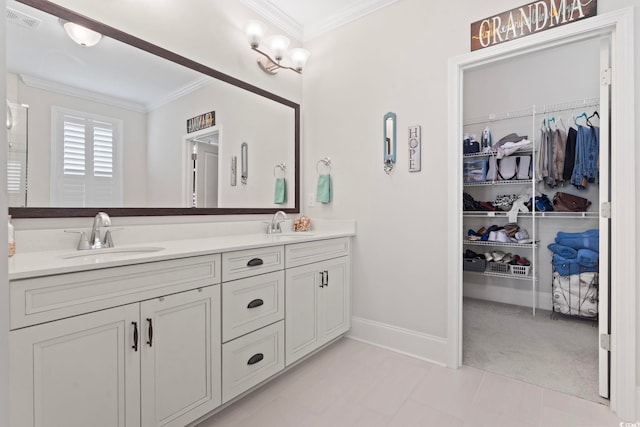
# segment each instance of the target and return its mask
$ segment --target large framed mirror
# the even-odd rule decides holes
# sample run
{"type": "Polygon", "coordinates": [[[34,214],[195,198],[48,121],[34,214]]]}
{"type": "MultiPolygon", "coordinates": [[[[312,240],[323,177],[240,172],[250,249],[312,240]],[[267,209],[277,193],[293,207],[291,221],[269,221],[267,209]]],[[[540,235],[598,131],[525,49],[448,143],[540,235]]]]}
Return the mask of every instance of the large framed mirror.
{"type": "Polygon", "coordinates": [[[300,193],[300,108],[298,104],[65,8],[45,0],[7,0],[7,107],[9,212],[16,218],[92,216],[100,209],[114,216],[200,215],[258,214],[282,210],[289,213],[299,213],[300,193]],[[63,26],[67,22],[75,23],[103,35],[96,45],[84,48],[72,40],[63,26]],[[275,179],[282,177],[280,165],[286,165],[286,202],[274,198],[275,179]],[[249,168],[246,179],[240,179],[241,165],[249,168]],[[243,165],[241,160],[248,151],[252,160],[243,165]]]}

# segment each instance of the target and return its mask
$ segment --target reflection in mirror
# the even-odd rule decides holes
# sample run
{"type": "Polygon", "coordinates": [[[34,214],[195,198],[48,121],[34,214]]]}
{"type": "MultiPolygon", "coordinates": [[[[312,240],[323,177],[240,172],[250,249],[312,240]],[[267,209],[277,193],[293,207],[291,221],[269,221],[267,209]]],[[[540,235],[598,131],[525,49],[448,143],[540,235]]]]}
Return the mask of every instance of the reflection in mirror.
{"type": "Polygon", "coordinates": [[[248,145],[245,141],[241,145],[241,181],[243,185],[247,185],[248,175],[248,145]]]}
{"type": "MultiPolygon", "coordinates": [[[[7,9],[19,17],[7,22],[7,92],[15,125],[10,131],[9,177],[10,207],[27,207],[11,211],[17,217],[35,216],[29,208],[157,208],[150,211],[129,214],[144,215],[198,213],[193,208],[214,210],[205,213],[249,213],[270,212],[274,210],[272,164],[282,162],[298,166],[299,122],[298,105],[81,16],[82,24],[87,22],[105,35],[95,46],[82,48],[69,38],[57,17],[23,4],[33,4],[57,13],[68,22],[74,13],[43,0],[7,0],[7,9]],[[252,163],[252,181],[243,173],[243,186],[235,186],[232,177],[233,158],[240,155],[242,172],[247,172],[246,149],[242,149],[242,141],[252,141],[252,152],[259,161],[252,163]],[[188,119],[215,111],[215,127],[192,133],[186,127],[188,119]],[[155,52],[158,56],[115,39],[124,40],[155,52]],[[35,25],[22,25],[31,17],[35,25]],[[18,133],[21,123],[26,126],[18,133]]],[[[72,209],[47,209],[46,216],[76,216],[72,209]]],[[[288,172],[298,195],[299,170],[288,172]]],[[[284,208],[296,213],[299,200],[295,197],[284,208]]],[[[126,215],[128,210],[112,210],[117,215],[126,215]]]]}
{"type": "Polygon", "coordinates": [[[8,205],[22,207],[26,206],[27,200],[27,127],[28,107],[25,105],[20,105],[13,103],[7,102],[7,141],[8,145],[7,156],[7,183],[8,205]]]}

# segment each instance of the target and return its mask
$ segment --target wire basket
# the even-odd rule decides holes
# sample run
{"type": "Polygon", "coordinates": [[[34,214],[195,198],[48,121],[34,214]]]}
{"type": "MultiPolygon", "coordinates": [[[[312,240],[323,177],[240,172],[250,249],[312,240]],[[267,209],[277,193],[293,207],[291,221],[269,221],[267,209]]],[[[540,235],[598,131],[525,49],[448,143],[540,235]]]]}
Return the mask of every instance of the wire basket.
{"type": "Polygon", "coordinates": [[[489,272],[495,273],[508,274],[510,265],[505,263],[499,262],[487,262],[487,267],[486,271],[489,272]]]}
{"type": "Polygon", "coordinates": [[[510,271],[512,275],[523,276],[528,276],[529,272],[530,266],[515,265],[510,265],[510,271]]]}

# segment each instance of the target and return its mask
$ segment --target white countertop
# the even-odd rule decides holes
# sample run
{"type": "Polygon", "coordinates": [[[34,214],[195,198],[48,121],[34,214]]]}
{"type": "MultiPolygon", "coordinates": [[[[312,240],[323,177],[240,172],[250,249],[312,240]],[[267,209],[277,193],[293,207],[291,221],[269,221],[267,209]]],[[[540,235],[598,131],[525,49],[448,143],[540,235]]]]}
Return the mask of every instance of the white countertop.
{"type": "Polygon", "coordinates": [[[22,253],[18,253],[9,259],[8,265],[9,271],[9,280],[12,280],[120,266],[219,253],[278,245],[285,245],[340,237],[355,236],[354,229],[346,228],[341,230],[315,230],[307,232],[290,232],[268,235],[264,233],[241,234],[212,237],[192,238],[181,240],[171,240],[125,245],[116,245],[115,250],[123,250],[139,248],[163,248],[153,252],[128,252],[109,253],[110,249],[102,250],[94,250],[76,251],[67,249],[61,250],[34,251],[22,253]],[[65,257],[76,254],[85,256],[65,259],[65,257]]]}

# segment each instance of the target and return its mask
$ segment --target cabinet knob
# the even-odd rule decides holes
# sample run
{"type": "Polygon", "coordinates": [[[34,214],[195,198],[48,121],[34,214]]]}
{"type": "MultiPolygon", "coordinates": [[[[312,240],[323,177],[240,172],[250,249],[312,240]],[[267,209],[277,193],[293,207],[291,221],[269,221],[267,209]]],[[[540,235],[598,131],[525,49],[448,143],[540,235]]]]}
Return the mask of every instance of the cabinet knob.
{"type": "Polygon", "coordinates": [[[258,307],[263,305],[264,303],[265,302],[261,299],[254,299],[248,304],[247,308],[250,309],[258,307]]]}
{"type": "Polygon", "coordinates": [[[150,346],[148,347],[152,347],[153,335],[153,329],[152,320],[151,318],[147,318],[148,326],[148,338],[147,344],[150,346]]]}
{"type": "Polygon", "coordinates": [[[260,258],[253,258],[247,262],[247,266],[250,267],[259,266],[264,264],[264,261],[260,258]]]}
{"type": "Polygon", "coordinates": [[[132,322],[133,328],[134,326],[133,337],[134,343],[132,347],[136,353],[138,350],[138,327],[137,322],[132,322]]]}
{"type": "Polygon", "coordinates": [[[261,353],[257,353],[250,358],[247,363],[249,365],[253,365],[257,363],[258,363],[264,359],[264,355],[261,353]]]}

